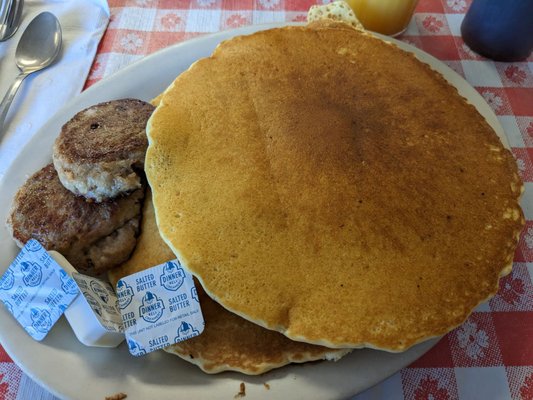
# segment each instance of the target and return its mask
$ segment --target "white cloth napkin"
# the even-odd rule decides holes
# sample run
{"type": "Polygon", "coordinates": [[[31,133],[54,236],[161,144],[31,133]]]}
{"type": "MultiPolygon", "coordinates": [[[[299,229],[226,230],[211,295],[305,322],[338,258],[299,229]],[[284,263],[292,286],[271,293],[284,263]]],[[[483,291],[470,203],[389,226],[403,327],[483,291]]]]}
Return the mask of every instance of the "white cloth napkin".
{"type": "Polygon", "coordinates": [[[51,66],[26,78],[22,84],[10,108],[4,127],[0,127],[0,132],[6,131],[0,139],[0,182],[10,165],[22,147],[28,142],[44,123],[72,98],[81,92],[96,53],[97,47],[109,21],[109,8],[106,0],[26,0],[20,26],[16,34],[8,40],[0,43],[0,101],[19,72],[15,62],[15,50],[24,29],[35,16],[44,11],[52,12],[59,20],[62,27],[63,47],[59,60],[51,66]]]}

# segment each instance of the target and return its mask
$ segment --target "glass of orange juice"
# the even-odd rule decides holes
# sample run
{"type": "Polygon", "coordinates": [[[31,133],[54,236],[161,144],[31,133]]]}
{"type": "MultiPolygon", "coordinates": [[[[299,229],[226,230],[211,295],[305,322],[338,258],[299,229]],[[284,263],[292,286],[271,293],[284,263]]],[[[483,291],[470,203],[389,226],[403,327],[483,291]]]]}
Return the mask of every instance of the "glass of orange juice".
{"type": "Polygon", "coordinates": [[[353,10],[356,16],[363,26],[368,30],[391,36],[397,36],[405,31],[413,14],[415,8],[417,4],[418,0],[346,0],[353,10]]]}

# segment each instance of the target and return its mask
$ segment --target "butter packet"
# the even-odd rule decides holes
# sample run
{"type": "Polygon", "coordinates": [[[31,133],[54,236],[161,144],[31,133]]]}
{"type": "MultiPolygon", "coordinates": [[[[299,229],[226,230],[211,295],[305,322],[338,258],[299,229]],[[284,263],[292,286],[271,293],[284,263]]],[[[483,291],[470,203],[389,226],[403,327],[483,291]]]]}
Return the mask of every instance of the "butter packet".
{"type": "Polygon", "coordinates": [[[76,282],[83,295],[91,307],[100,324],[109,332],[123,332],[123,325],[118,300],[112,287],[109,283],[76,272],[71,275],[76,282]]]}
{"type": "Polygon", "coordinates": [[[92,284],[94,278],[79,274],[66,258],[56,251],[49,251],[50,256],[69,274],[75,279],[79,279],[77,283],[82,294],[76,298],[66,310],[64,314],[78,340],[86,346],[115,348],[124,341],[124,335],[121,328],[122,324],[120,313],[118,309],[117,301],[112,287],[106,282],[99,281],[92,284]],[[113,299],[115,304],[114,310],[110,310],[113,305],[113,299]],[[100,302],[106,303],[104,308],[100,302]],[[92,307],[89,303],[89,300],[93,303],[92,307]]]}
{"type": "Polygon", "coordinates": [[[8,310],[33,339],[40,341],[45,338],[48,333],[67,308],[79,294],[78,286],[72,279],[46,251],[38,241],[31,239],[26,244],[4,274],[0,280],[0,298],[8,310]]]}
{"type": "Polygon", "coordinates": [[[204,330],[204,322],[195,286],[191,275],[183,269],[176,259],[121,279],[117,285],[117,295],[108,282],[78,273],[62,255],[54,251],[47,252],[38,241],[30,240],[0,279],[0,298],[8,310],[34,339],[42,340],[64,312],[78,339],[87,346],[108,347],[117,347],[126,337],[131,354],[138,356],[199,335],[204,330]]]}
{"type": "Polygon", "coordinates": [[[192,338],[201,334],[205,325],[192,275],[181,266],[177,259],[122,278],[117,284],[117,294],[122,315],[125,333],[130,353],[137,356],[192,338]]]}
{"type": "Polygon", "coordinates": [[[116,293],[107,282],[75,272],[74,268],[60,262],[69,271],[79,287],[82,295],[65,314],[79,340],[86,345],[102,347],[116,347],[125,337],[130,351],[133,355],[140,356],[198,335],[203,331],[204,324],[197,292],[191,275],[184,270],[176,259],[118,280],[116,293]]]}

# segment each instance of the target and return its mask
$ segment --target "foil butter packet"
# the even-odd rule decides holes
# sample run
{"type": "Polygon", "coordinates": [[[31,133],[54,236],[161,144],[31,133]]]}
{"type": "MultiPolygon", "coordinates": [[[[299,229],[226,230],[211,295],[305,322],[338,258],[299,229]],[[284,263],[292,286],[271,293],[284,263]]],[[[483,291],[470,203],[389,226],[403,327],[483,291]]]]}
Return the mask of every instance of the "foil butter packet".
{"type": "Polygon", "coordinates": [[[140,272],[125,277],[118,281],[117,286],[118,301],[122,316],[127,343],[131,354],[139,356],[200,335],[203,331],[205,325],[192,275],[185,270],[176,259],[140,272]]]}
{"type": "Polygon", "coordinates": [[[37,240],[29,240],[0,279],[0,298],[7,309],[34,340],[40,341],[44,339],[53,326],[79,294],[78,287],[74,281],[47,252],[37,240]]]}

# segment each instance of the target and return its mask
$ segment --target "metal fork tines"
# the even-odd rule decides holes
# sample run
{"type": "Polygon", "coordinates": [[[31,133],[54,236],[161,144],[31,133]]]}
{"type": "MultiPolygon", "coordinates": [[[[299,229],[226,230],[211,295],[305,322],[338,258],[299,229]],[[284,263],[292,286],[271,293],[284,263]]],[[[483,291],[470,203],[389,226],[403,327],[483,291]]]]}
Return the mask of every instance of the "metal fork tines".
{"type": "Polygon", "coordinates": [[[9,39],[16,31],[19,25],[21,17],[23,6],[23,0],[0,0],[0,42],[9,39]]]}

